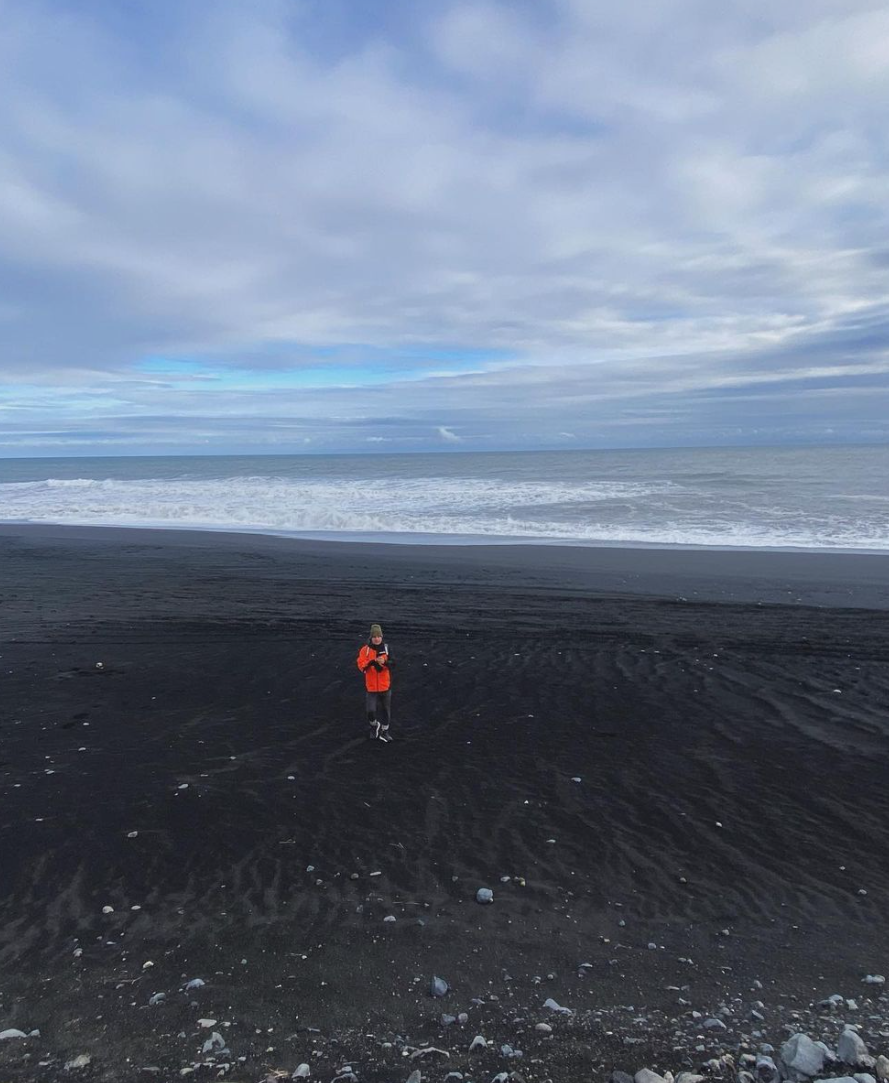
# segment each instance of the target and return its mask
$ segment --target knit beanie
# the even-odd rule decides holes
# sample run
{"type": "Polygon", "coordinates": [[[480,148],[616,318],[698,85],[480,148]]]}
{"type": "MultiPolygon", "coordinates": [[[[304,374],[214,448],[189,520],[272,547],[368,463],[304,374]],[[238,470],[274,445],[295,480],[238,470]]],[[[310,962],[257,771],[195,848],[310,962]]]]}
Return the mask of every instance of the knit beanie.
{"type": "Polygon", "coordinates": [[[378,624],[372,624],[370,630],[370,639],[378,636],[382,638],[382,627],[378,624]]]}

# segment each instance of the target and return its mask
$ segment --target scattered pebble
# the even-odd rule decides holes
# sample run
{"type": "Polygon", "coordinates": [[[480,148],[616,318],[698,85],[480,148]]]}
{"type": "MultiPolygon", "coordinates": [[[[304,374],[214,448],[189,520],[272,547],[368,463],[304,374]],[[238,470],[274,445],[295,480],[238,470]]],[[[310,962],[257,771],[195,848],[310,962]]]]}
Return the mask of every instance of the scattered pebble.
{"type": "Polygon", "coordinates": [[[411,1060],[434,1055],[439,1055],[445,1058],[449,1058],[451,1054],[447,1051],[436,1047],[429,1046],[420,1048],[413,1051],[410,1055],[411,1060]]]}
{"type": "Polygon", "coordinates": [[[543,1007],[557,1013],[568,1014],[573,1014],[571,1009],[561,1006],[552,998],[547,998],[544,1003],[543,1007]]]}

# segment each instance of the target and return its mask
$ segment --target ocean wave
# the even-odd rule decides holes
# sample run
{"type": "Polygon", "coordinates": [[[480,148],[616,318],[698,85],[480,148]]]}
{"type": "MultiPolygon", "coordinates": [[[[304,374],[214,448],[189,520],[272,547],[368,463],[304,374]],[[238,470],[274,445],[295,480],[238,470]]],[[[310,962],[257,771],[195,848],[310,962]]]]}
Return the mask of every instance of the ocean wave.
{"type": "Polygon", "coordinates": [[[463,477],[412,477],[295,478],[253,475],[210,479],[180,477],[171,479],[59,478],[0,484],[0,518],[15,521],[93,525],[243,531],[280,534],[399,539],[489,539],[590,544],[823,548],[889,550],[889,538],[877,518],[846,518],[823,511],[806,515],[797,508],[768,507],[727,499],[667,480],[645,482],[616,480],[556,481],[463,477]]]}

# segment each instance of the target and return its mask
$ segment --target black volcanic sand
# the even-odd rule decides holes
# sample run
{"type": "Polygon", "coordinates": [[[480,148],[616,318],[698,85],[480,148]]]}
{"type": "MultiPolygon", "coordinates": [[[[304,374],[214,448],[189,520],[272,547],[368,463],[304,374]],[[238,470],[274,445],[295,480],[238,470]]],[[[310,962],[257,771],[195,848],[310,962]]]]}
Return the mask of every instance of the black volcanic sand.
{"type": "MultiPolygon", "coordinates": [[[[413,547],[305,542],[249,536],[6,526],[0,529],[0,1028],[39,1029],[40,1037],[0,1041],[2,1079],[179,1079],[213,1029],[224,1036],[235,1061],[226,1079],[253,1080],[308,1060],[321,1080],[350,1064],[362,1081],[404,1080],[419,1064],[425,1081],[472,1062],[469,1079],[518,1068],[527,1080],[600,1078],[612,1066],[677,1068],[704,1060],[750,1032],[749,1003],[763,1000],[762,1040],[782,1041],[786,1012],[836,992],[861,997],[865,973],[889,973],[889,559],[877,556],[507,547],[413,547]],[[367,741],[356,653],[371,621],[382,621],[395,664],[393,744],[367,741]],[[742,1005],[743,1026],[731,1036],[701,1029],[700,1049],[677,1042],[675,1020],[724,1004],[742,1005]],[[453,1051],[450,1062],[404,1057],[395,1037],[453,1051]],[[441,1027],[440,1012],[469,1012],[465,1026],[441,1027]],[[442,1001],[428,995],[433,974],[452,985],[442,1001]],[[477,1032],[496,1044],[484,1053],[464,1053],[477,1032]],[[86,1070],[65,1072],[62,1063],[84,1053],[93,1059],[86,1070]],[[544,1011],[547,996],[576,1011],[572,1018],[544,1011]],[[500,1055],[503,1041],[524,1050],[521,1062],[500,1055]],[[480,886],[494,889],[493,906],[475,903],[480,886]],[[542,1019],[555,1027],[551,1038],[532,1029],[542,1019]],[[194,993],[180,991],[194,977],[207,983],[194,993]]],[[[218,1067],[201,1067],[193,1078],[217,1078],[218,1067]]]]}

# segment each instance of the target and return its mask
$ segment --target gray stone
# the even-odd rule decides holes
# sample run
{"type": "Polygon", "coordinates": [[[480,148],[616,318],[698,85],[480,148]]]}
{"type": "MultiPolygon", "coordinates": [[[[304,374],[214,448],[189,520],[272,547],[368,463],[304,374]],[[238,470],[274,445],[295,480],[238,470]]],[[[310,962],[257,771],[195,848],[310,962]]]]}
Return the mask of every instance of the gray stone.
{"type": "Polygon", "coordinates": [[[889,1081],[889,1059],[885,1055],[881,1055],[876,1058],[875,1065],[875,1071],[878,1079],[882,1081],[889,1081]]]}
{"type": "Polygon", "coordinates": [[[220,1033],[214,1031],[209,1039],[204,1042],[202,1046],[202,1054],[206,1054],[217,1050],[221,1050],[225,1048],[225,1042],[220,1033]]]}
{"type": "Polygon", "coordinates": [[[449,1059],[450,1053],[447,1051],[432,1046],[417,1049],[410,1054],[410,1059],[417,1059],[428,1056],[439,1055],[449,1059]]]}
{"type": "Polygon", "coordinates": [[[66,1071],[75,1071],[90,1065],[92,1058],[90,1054],[81,1054],[71,1060],[66,1062],[64,1066],[66,1071]]]}
{"type": "Polygon", "coordinates": [[[837,1056],[840,1061],[850,1065],[868,1067],[874,1067],[874,1058],[870,1056],[863,1040],[855,1030],[848,1027],[842,1032],[837,1045],[837,1056]]]}
{"type": "Polygon", "coordinates": [[[780,1076],[776,1065],[773,1059],[769,1056],[762,1054],[756,1057],[755,1074],[757,1079],[762,1083],[779,1083],[780,1076]]]}
{"type": "Polygon", "coordinates": [[[476,901],[481,904],[488,904],[493,903],[494,898],[492,890],[487,888],[480,888],[477,892],[476,897],[476,901]]]}
{"type": "Polygon", "coordinates": [[[434,997],[444,997],[449,991],[449,987],[447,982],[439,977],[435,976],[431,979],[430,988],[430,995],[434,997]]]}
{"type": "Polygon", "coordinates": [[[643,1068],[635,1073],[634,1079],[634,1083],[666,1083],[664,1077],[647,1068],[643,1068]]]}
{"type": "Polygon", "coordinates": [[[294,1071],[291,1078],[294,1080],[306,1079],[310,1078],[311,1069],[308,1063],[301,1063],[294,1071]]]}
{"type": "Polygon", "coordinates": [[[703,1028],[712,1029],[727,1030],[727,1027],[724,1021],[715,1017],[710,1017],[703,1022],[703,1028]]]}
{"type": "Polygon", "coordinates": [[[14,1039],[25,1039],[27,1036],[23,1031],[12,1028],[0,1032],[0,1041],[14,1039]]]}
{"type": "Polygon", "coordinates": [[[634,1083],[633,1077],[627,1073],[619,1070],[613,1070],[609,1078],[609,1083],[634,1083]]]}
{"type": "Polygon", "coordinates": [[[571,1009],[561,1006],[552,998],[547,998],[544,1003],[543,1007],[557,1013],[568,1014],[573,1014],[571,1009]]]}
{"type": "Polygon", "coordinates": [[[814,1077],[823,1070],[824,1062],[824,1053],[805,1033],[797,1033],[781,1045],[781,1057],[788,1068],[805,1076],[814,1077]]]}

